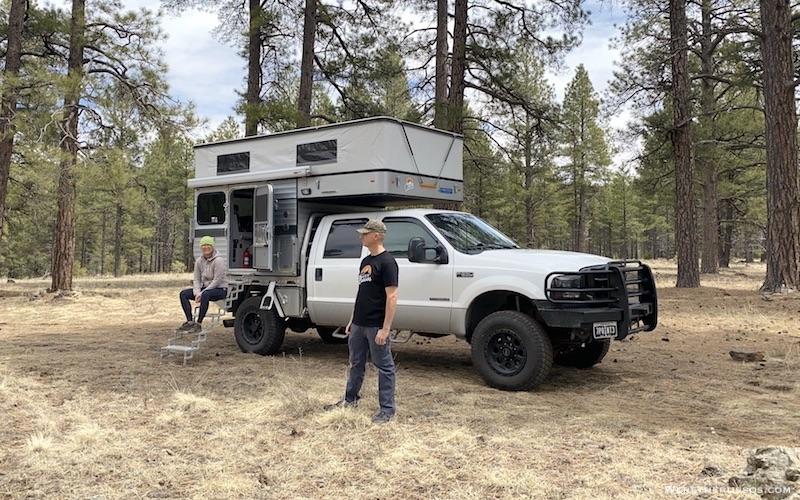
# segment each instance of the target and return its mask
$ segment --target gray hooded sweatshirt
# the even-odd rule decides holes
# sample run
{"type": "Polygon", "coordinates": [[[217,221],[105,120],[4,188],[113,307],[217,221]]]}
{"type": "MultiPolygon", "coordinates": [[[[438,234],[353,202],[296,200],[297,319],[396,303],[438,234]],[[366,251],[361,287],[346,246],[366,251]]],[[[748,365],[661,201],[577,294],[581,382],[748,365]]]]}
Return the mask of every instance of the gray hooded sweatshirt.
{"type": "Polygon", "coordinates": [[[227,265],[216,249],[208,260],[203,256],[198,257],[194,266],[193,289],[195,295],[200,294],[202,288],[227,288],[228,284],[226,279],[227,265]]]}

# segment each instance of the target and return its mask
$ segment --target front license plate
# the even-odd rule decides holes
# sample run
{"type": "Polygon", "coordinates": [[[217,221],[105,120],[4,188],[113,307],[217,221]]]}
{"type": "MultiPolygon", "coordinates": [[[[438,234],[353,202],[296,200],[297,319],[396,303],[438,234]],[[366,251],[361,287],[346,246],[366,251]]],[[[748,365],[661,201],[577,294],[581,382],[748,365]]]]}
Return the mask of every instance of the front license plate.
{"type": "Polygon", "coordinates": [[[604,339],[613,338],[617,336],[617,323],[613,321],[606,322],[599,322],[593,323],[593,337],[596,339],[604,339]]]}

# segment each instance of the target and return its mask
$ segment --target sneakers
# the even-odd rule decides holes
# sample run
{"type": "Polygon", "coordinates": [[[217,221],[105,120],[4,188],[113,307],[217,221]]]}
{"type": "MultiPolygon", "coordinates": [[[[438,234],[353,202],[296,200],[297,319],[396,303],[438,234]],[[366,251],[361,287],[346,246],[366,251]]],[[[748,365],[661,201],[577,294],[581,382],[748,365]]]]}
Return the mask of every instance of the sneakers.
{"type": "Polygon", "coordinates": [[[176,329],[176,331],[180,332],[195,333],[199,332],[203,329],[199,323],[192,321],[186,321],[181,326],[176,329]]]}
{"type": "Polygon", "coordinates": [[[354,401],[347,401],[343,399],[336,402],[337,403],[330,404],[323,406],[323,411],[331,411],[340,408],[354,408],[358,406],[358,400],[354,401]]]}
{"type": "Polygon", "coordinates": [[[184,332],[189,330],[194,322],[192,321],[186,321],[175,330],[178,331],[184,332]]]}
{"type": "Polygon", "coordinates": [[[376,424],[384,424],[390,422],[394,418],[394,414],[389,413],[384,411],[380,411],[372,416],[372,422],[376,424]]]}

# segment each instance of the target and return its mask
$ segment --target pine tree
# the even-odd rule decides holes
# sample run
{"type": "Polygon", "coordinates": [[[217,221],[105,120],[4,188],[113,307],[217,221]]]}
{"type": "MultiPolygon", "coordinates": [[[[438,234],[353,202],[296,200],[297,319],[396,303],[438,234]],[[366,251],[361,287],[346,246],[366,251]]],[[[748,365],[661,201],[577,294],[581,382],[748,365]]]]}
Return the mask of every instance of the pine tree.
{"type": "Polygon", "coordinates": [[[588,249],[589,205],[592,194],[592,182],[602,176],[610,161],[604,132],[599,123],[599,100],[595,93],[587,72],[583,65],[579,65],[573,79],[568,85],[565,95],[562,113],[562,154],[569,160],[565,167],[565,172],[570,184],[573,198],[573,207],[572,220],[573,228],[572,249],[579,252],[588,249]]]}

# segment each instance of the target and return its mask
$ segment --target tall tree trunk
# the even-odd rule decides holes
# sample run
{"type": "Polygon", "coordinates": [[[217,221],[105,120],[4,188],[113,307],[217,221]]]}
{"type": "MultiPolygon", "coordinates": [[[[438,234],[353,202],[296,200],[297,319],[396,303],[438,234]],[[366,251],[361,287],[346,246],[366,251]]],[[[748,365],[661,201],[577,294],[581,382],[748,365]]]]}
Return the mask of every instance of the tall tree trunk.
{"type": "Polygon", "coordinates": [[[102,215],[101,230],[100,255],[100,265],[99,272],[101,275],[105,274],[105,265],[107,233],[107,211],[104,210],[102,215]]]}
{"type": "Polygon", "coordinates": [[[676,194],[676,238],[678,270],[677,287],[699,287],[699,269],[697,256],[693,186],[693,177],[689,83],[687,61],[687,33],[686,0],[670,0],[669,8],[673,110],[673,129],[671,135],[675,158],[676,194]]]}
{"type": "Polygon", "coordinates": [[[299,94],[298,97],[298,114],[297,127],[307,127],[310,123],[313,88],[313,73],[314,61],[315,39],[317,20],[317,5],[316,0],[306,0],[304,11],[304,27],[299,94]]]}
{"type": "Polygon", "coordinates": [[[766,176],[767,188],[766,277],[761,289],[766,292],[776,292],[785,287],[796,290],[800,288],[800,185],[798,181],[797,128],[796,106],[794,97],[791,8],[787,0],[760,0],[760,8],[762,29],[761,52],[763,64],[765,111],[766,176]]]}
{"type": "Polygon", "coordinates": [[[118,202],[115,208],[114,246],[113,251],[114,257],[113,270],[115,277],[119,277],[121,273],[122,237],[123,233],[123,208],[122,204],[118,202]]]}
{"type": "Polygon", "coordinates": [[[448,108],[447,60],[448,50],[448,0],[437,0],[437,8],[436,12],[437,16],[436,35],[435,58],[435,85],[434,118],[433,123],[434,127],[445,130],[448,126],[448,118],[447,114],[448,108]]]}
{"type": "Polygon", "coordinates": [[[720,224],[719,253],[719,266],[723,268],[729,268],[730,264],[731,252],[733,235],[734,223],[733,219],[734,214],[731,200],[724,200],[721,204],[721,219],[726,222],[720,224]]]}
{"type": "Polygon", "coordinates": [[[85,27],[85,0],[72,0],[72,6],[70,28],[70,43],[68,63],[68,78],[64,101],[65,116],[60,125],[60,142],[63,158],[60,162],[60,171],[58,187],[58,207],[53,246],[51,291],[72,289],[72,278],[74,263],[75,237],[75,180],[74,171],[77,163],[79,104],[83,80],[83,62],[85,27]]]}
{"type": "Polygon", "coordinates": [[[245,136],[257,135],[258,131],[261,84],[261,59],[263,12],[260,0],[249,0],[248,58],[247,87],[245,97],[245,136]]]}
{"type": "Polygon", "coordinates": [[[698,150],[698,157],[702,163],[703,177],[703,236],[702,240],[701,273],[718,273],[718,247],[719,223],[718,188],[717,149],[714,143],[715,135],[715,102],[713,76],[715,69],[713,58],[713,35],[711,27],[711,0],[703,0],[701,8],[702,33],[701,42],[701,72],[704,76],[701,80],[701,107],[700,128],[703,132],[702,136],[704,143],[698,150]]]}
{"type": "Polygon", "coordinates": [[[459,133],[463,133],[463,110],[465,83],[466,49],[467,20],[468,0],[455,0],[453,40],[453,50],[450,88],[448,112],[449,130],[459,133]]]}
{"type": "Polygon", "coordinates": [[[27,6],[27,0],[11,0],[6,38],[5,67],[3,73],[2,101],[0,101],[0,241],[2,240],[5,220],[7,191],[10,174],[11,157],[13,150],[15,130],[13,120],[15,115],[18,92],[18,79],[21,62],[23,24],[27,6]]]}
{"type": "Polygon", "coordinates": [[[524,202],[526,229],[526,247],[531,248],[535,247],[534,214],[534,202],[532,189],[534,178],[534,167],[532,163],[532,158],[533,138],[531,132],[530,115],[526,111],[526,131],[524,139],[524,166],[523,187],[525,192],[524,197],[524,202]]]}

